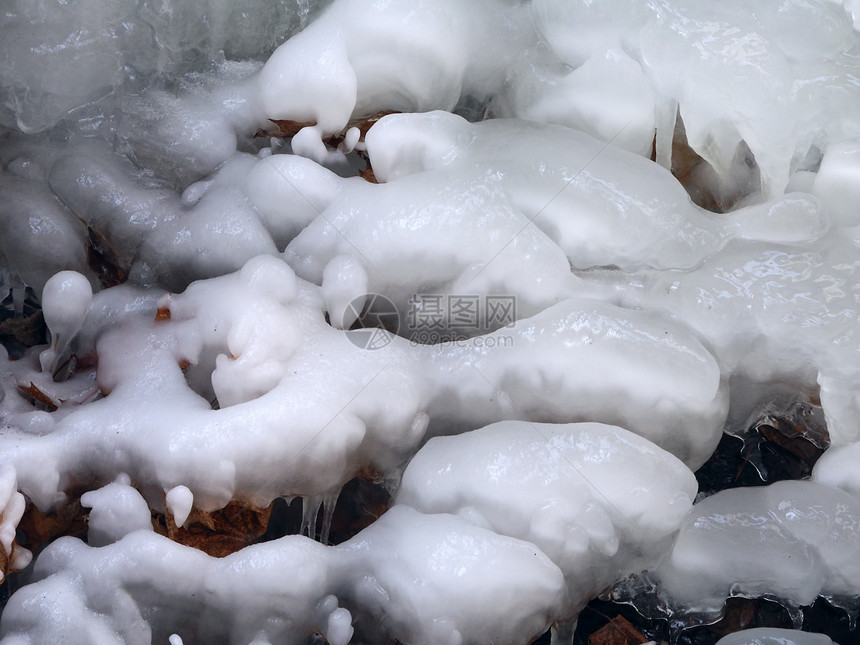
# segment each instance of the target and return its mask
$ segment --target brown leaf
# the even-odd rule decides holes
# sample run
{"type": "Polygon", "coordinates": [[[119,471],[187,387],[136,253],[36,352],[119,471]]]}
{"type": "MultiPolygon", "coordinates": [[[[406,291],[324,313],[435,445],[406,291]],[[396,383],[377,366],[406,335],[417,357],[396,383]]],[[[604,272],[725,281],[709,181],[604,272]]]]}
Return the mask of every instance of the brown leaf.
{"type": "Polygon", "coordinates": [[[156,531],[176,542],[198,549],[214,557],[224,557],[256,542],[266,531],[272,506],[263,509],[240,502],[230,502],[225,508],[209,513],[193,508],[184,527],[177,527],[171,514],[153,513],[153,525],[156,531]]]}
{"type": "Polygon", "coordinates": [[[264,136],[274,136],[282,138],[291,138],[296,135],[299,131],[306,127],[314,126],[316,124],[312,122],[301,122],[289,120],[280,120],[270,119],[271,122],[276,125],[278,129],[274,134],[263,130],[264,136]]]}
{"type": "Polygon", "coordinates": [[[26,348],[47,343],[46,328],[42,312],[39,310],[25,318],[9,318],[0,322],[0,341],[6,346],[15,343],[26,348]]]}
{"type": "Polygon", "coordinates": [[[107,238],[89,225],[87,225],[87,257],[88,267],[95,273],[103,287],[107,288],[121,284],[127,281],[129,271],[127,266],[120,260],[119,256],[110,244],[107,238]]]}
{"type": "Polygon", "coordinates": [[[627,620],[623,616],[619,614],[603,627],[589,636],[589,645],[642,645],[650,640],[642,634],[627,620]]]}
{"type": "Polygon", "coordinates": [[[29,386],[24,386],[18,383],[18,387],[24,397],[30,404],[39,409],[51,412],[55,411],[60,405],[52,400],[48,395],[43,392],[31,381],[29,386]]]}
{"type": "Polygon", "coordinates": [[[61,536],[67,536],[84,537],[87,532],[86,513],[80,503],[78,494],[69,502],[52,510],[48,513],[42,513],[33,503],[28,503],[18,527],[19,533],[25,535],[27,548],[36,552],[43,546],[61,536]]]}

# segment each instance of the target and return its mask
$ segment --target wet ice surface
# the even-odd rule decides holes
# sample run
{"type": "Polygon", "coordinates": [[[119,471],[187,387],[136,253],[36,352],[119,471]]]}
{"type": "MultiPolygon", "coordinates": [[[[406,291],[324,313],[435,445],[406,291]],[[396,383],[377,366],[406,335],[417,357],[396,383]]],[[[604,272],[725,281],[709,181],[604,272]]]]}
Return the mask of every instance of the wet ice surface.
{"type": "MultiPolygon", "coordinates": [[[[79,500],[89,511],[87,542],[61,536],[41,552],[0,619],[3,642],[54,642],[71,628],[81,642],[304,642],[315,634],[331,643],[400,641],[406,643],[527,642],[551,628],[561,644],[582,606],[623,577],[649,569],[680,624],[686,612],[718,613],[728,595],[772,595],[791,607],[857,595],[859,359],[858,245],[860,5],[851,1],[681,2],[450,1],[178,2],[13,2],[0,18],[0,279],[11,316],[40,303],[49,344],[0,352],[0,562],[4,575],[28,567],[32,555],[15,534],[29,503],[45,513],[79,500]],[[757,406],[787,391],[821,401],[831,444],[807,481],[724,491],[698,501],[692,473],[757,406]],[[291,535],[217,559],[152,532],[152,512],[185,529],[231,504],[264,507],[278,497],[306,499],[303,531],[314,536],[320,504],[324,543],[341,486],[357,475],[387,477],[395,505],[345,543],[333,547],[291,535]],[[517,303],[504,320],[475,319],[428,345],[410,324],[434,299],[467,297],[481,304],[501,295],[517,303]],[[383,294],[400,313],[399,335],[356,329],[369,293],[383,294]],[[718,215],[693,204],[685,188],[734,195],[735,209],[718,215]],[[270,139],[271,119],[293,122],[291,141],[270,139]],[[362,138],[353,120],[390,111],[362,138]],[[698,155],[698,172],[683,176],[683,156],[698,155]]],[[[727,644],[782,642],[791,634],[728,636],[727,644]]],[[[827,641],[797,635],[797,645],[827,641]]]]}

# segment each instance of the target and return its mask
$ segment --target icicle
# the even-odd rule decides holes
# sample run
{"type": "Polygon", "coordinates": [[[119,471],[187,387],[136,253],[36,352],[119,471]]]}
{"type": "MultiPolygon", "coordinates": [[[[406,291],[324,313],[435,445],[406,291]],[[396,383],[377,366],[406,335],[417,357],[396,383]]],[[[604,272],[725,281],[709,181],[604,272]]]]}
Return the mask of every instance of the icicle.
{"type": "Polygon", "coordinates": [[[303,509],[301,526],[299,534],[306,535],[314,540],[316,536],[316,525],[319,512],[320,506],[323,501],[323,497],[319,496],[302,496],[303,509]]]}
{"type": "Polygon", "coordinates": [[[572,645],[577,624],[577,618],[568,620],[564,620],[552,625],[551,630],[551,645],[572,645]]]}
{"type": "Polygon", "coordinates": [[[664,101],[658,102],[656,135],[655,146],[655,158],[657,163],[668,170],[671,170],[672,152],[672,146],[678,113],[678,102],[674,99],[669,99],[664,101]]]}
{"type": "Polygon", "coordinates": [[[324,512],[322,529],[320,536],[320,542],[323,544],[328,544],[329,535],[335,508],[341,491],[339,490],[335,493],[323,496],[323,512],[324,512]]]}
{"type": "Polygon", "coordinates": [[[803,609],[793,603],[783,602],[782,605],[788,613],[792,622],[792,628],[796,630],[801,630],[803,625],[804,617],[803,609]]]}
{"type": "Polygon", "coordinates": [[[11,290],[12,294],[13,308],[14,316],[19,318],[23,317],[24,305],[26,290],[25,286],[13,286],[11,290]]]}

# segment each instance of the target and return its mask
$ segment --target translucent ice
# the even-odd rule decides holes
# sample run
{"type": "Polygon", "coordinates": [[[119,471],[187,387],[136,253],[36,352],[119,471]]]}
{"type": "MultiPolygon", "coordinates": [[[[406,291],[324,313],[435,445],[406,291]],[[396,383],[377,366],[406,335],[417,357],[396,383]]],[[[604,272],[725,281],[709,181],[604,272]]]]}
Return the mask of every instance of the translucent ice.
{"type": "Polygon", "coordinates": [[[825,635],[786,629],[768,628],[756,628],[739,631],[724,637],[718,641],[716,645],[832,645],[833,641],[825,635]]]}
{"type": "Polygon", "coordinates": [[[780,380],[811,389],[819,387],[831,440],[835,445],[856,441],[860,435],[856,421],[859,402],[856,394],[860,376],[857,358],[860,341],[857,314],[858,309],[857,242],[848,235],[832,235],[811,246],[799,247],[734,243],[688,274],[652,273],[638,278],[622,288],[631,302],[675,313],[707,339],[726,372],[745,375],[752,382],[766,383],[780,380]]]}
{"type": "Polygon", "coordinates": [[[132,277],[141,282],[158,282],[179,291],[193,280],[235,270],[256,254],[277,252],[272,239],[241,192],[235,188],[215,186],[189,207],[185,208],[176,194],[164,188],[143,188],[133,177],[130,165],[117,163],[109,151],[91,149],[59,156],[50,169],[49,180],[52,190],[76,215],[107,238],[124,264],[132,267],[132,277]]]}
{"type": "Polygon", "coordinates": [[[670,596],[678,605],[701,611],[715,611],[720,609],[729,593],[754,596],[773,594],[798,606],[810,604],[821,594],[857,595],[860,570],[860,501],[840,490],[808,481],[786,481],[759,488],[741,488],[722,491],[696,504],[683,524],[673,549],[658,569],[658,574],[670,596]]]}

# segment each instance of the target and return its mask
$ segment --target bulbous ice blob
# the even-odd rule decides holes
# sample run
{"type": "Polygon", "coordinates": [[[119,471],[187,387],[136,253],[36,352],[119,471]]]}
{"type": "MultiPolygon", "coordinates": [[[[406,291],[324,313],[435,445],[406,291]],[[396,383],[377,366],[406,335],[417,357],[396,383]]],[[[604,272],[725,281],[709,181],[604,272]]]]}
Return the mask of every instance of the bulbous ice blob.
{"type": "MultiPolygon", "coordinates": [[[[282,154],[269,156],[255,162],[242,181],[245,193],[255,206],[260,217],[276,244],[281,250],[334,200],[341,185],[339,179],[334,173],[303,157],[282,154]]],[[[223,167],[216,176],[216,181],[226,172],[223,167]]]]}
{"type": "Polygon", "coordinates": [[[90,307],[93,296],[92,288],[88,280],[78,272],[72,271],[64,271],[56,274],[48,280],[42,292],[41,301],[46,324],[56,340],[62,336],[66,343],[78,331],[90,307]]]}
{"type": "Polygon", "coordinates": [[[562,574],[535,545],[474,527],[451,515],[423,515],[407,507],[396,507],[340,547],[325,547],[305,537],[291,536],[248,547],[220,559],[148,531],[136,531],[113,543],[95,548],[73,538],[60,538],[43,551],[35,566],[32,582],[18,591],[6,606],[0,632],[4,642],[57,642],[72,632],[88,642],[137,644],[166,641],[176,634],[186,644],[218,642],[304,644],[311,633],[318,633],[333,645],[347,645],[355,627],[362,642],[384,642],[391,638],[418,644],[479,642],[488,637],[498,643],[522,643],[544,632],[559,611],[563,593],[562,574]]]}
{"type": "Polygon", "coordinates": [[[758,488],[740,488],[722,491],[696,504],[683,524],[674,547],[658,569],[658,575],[664,588],[676,604],[699,611],[719,611],[730,592],[753,596],[771,594],[797,606],[811,604],[818,595],[858,595],[860,575],[860,502],[843,491],[808,481],[785,481],[758,488]]]}
{"type": "Polygon", "coordinates": [[[338,547],[344,599],[363,608],[358,625],[369,637],[367,641],[382,642],[381,635],[387,633],[401,641],[423,645],[459,645],[472,642],[523,643],[543,632],[560,610],[564,591],[561,571],[534,544],[498,535],[488,530],[473,526],[452,515],[422,515],[406,505],[392,508],[369,527],[338,547]]]}
{"type": "Polygon", "coordinates": [[[56,274],[45,283],[41,300],[44,317],[52,338],[52,354],[49,367],[46,371],[53,373],[59,361],[63,359],[72,341],[79,330],[89,310],[93,297],[92,287],[87,279],[80,273],[73,271],[63,271],[56,274]]]}
{"type": "Polygon", "coordinates": [[[654,314],[587,300],[569,300],[508,328],[464,342],[422,346],[400,337],[387,337],[383,347],[369,347],[352,333],[327,325],[321,289],[297,280],[291,269],[279,259],[261,255],[237,273],[192,284],[185,293],[166,296],[149,320],[133,315],[99,335],[97,383],[105,398],[70,408],[57,418],[52,432],[39,437],[16,429],[0,437],[0,463],[15,464],[21,489],[45,511],[56,502],[60,487],[71,481],[111,481],[120,472],[129,473],[151,505],[161,507],[165,490],[186,485],[200,510],[213,511],[238,498],[265,508],[276,496],[331,496],[357,472],[369,467],[389,473],[412,454],[429,426],[434,434],[464,431],[509,418],[562,422],[590,419],[619,424],[651,439],[689,464],[699,465],[710,455],[720,436],[727,409],[725,390],[716,361],[689,331],[654,314]]]}
{"type": "Polygon", "coordinates": [[[261,106],[269,118],[309,122],[318,126],[316,137],[338,131],[346,125],[353,113],[372,114],[384,110],[419,111],[453,108],[462,94],[486,97],[503,84],[505,63],[520,50],[516,47],[533,38],[519,7],[513,3],[484,0],[464,4],[453,0],[416,4],[399,0],[379,5],[349,0],[338,0],[310,26],[277,49],[261,71],[258,80],[261,106]]]}
{"type": "Polygon", "coordinates": [[[432,434],[449,433],[507,419],[561,423],[586,420],[595,420],[628,428],[674,454],[692,468],[698,468],[711,455],[720,438],[727,411],[727,390],[716,361],[687,328],[652,312],[621,309],[602,302],[572,298],[518,324],[466,342],[442,344],[423,348],[432,355],[435,369],[427,374],[435,383],[429,409],[432,434]]]}
{"type": "Polygon", "coordinates": [[[354,303],[368,294],[369,290],[367,273],[358,261],[351,256],[340,255],[333,258],[324,268],[321,288],[323,297],[330,320],[333,326],[342,329],[349,329],[361,312],[363,305],[363,301],[356,305],[354,303]]]}
{"type": "Polygon", "coordinates": [[[643,438],[617,427],[591,423],[560,425],[505,421],[457,436],[433,438],[414,456],[404,474],[395,503],[409,505],[424,513],[453,513],[469,522],[537,545],[565,574],[571,611],[576,611],[613,582],[656,563],[691,506],[698,487],[691,471],[674,457],[643,438]]]}
{"type": "Polygon", "coordinates": [[[134,531],[153,531],[152,518],[149,506],[136,490],[130,486],[128,478],[119,477],[117,481],[94,491],[86,492],[81,498],[81,506],[90,509],[88,517],[88,545],[95,547],[101,547],[118,541],[134,531]]]}
{"type": "MultiPolygon", "coordinates": [[[[287,246],[284,257],[301,277],[322,285],[326,266],[338,256],[350,257],[367,274],[367,291],[386,295],[402,313],[408,311],[414,294],[515,294],[518,299],[518,315],[531,315],[564,297],[576,293],[582,282],[570,275],[570,265],[562,252],[539,230],[531,226],[507,203],[504,187],[490,177],[479,183],[457,173],[442,171],[431,176],[421,175],[378,186],[355,180],[344,186],[339,198],[287,246]]],[[[480,326],[466,333],[480,333],[480,326]]]]}
{"type": "Polygon", "coordinates": [[[180,485],[168,490],[165,496],[165,503],[169,512],[170,512],[177,527],[183,527],[193,507],[193,495],[189,489],[185,486],[180,485]]]}
{"type": "Polygon", "coordinates": [[[813,469],[812,478],[815,482],[842,489],[860,499],[860,473],[857,468],[860,458],[860,441],[846,445],[829,448],[816,463],[813,469]]]}
{"type": "Polygon", "coordinates": [[[33,580],[6,606],[0,631],[4,643],[30,639],[40,642],[62,642],[70,632],[80,637],[80,642],[140,644],[167,641],[172,634],[180,634],[185,644],[224,642],[244,645],[262,634],[270,641],[299,645],[321,624],[325,625],[328,614],[319,615],[316,607],[334,585],[330,572],[331,554],[327,548],[304,537],[293,536],[251,547],[220,559],[211,557],[193,548],[180,545],[150,531],[133,532],[117,542],[94,548],[72,538],[61,538],[50,545],[37,560],[33,580]]]}
{"type": "Polygon", "coordinates": [[[795,630],[772,628],[756,628],[743,630],[725,636],[718,641],[716,645],[833,645],[833,641],[826,635],[795,630]]]}

